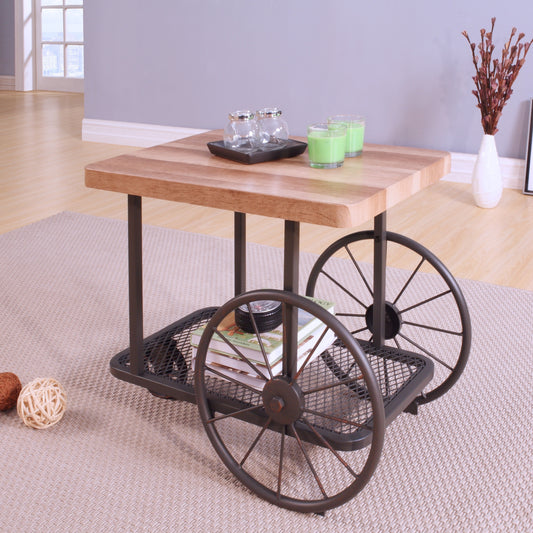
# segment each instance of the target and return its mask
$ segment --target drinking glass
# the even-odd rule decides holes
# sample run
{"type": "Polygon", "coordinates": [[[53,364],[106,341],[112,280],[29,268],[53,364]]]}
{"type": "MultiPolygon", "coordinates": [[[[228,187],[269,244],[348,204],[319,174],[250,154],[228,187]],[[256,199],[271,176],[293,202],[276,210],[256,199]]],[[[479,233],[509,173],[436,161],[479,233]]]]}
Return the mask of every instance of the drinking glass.
{"type": "Polygon", "coordinates": [[[229,122],[224,131],[224,143],[225,147],[244,152],[250,152],[257,148],[259,143],[258,125],[254,113],[248,110],[238,110],[229,114],[229,122]]]}
{"type": "Polygon", "coordinates": [[[345,157],[355,157],[362,154],[363,148],[365,126],[365,122],[364,118],[356,115],[335,115],[328,118],[328,123],[343,124],[346,126],[346,148],[345,157]]]}
{"type": "Polygon", "coordinates": [[[335,168],[342,166],[344,162],[346,141],[346,125],[339,123],[319,123],[308,126],[308,149],[310,166],[314,168],[326,169],[335,168]]]}

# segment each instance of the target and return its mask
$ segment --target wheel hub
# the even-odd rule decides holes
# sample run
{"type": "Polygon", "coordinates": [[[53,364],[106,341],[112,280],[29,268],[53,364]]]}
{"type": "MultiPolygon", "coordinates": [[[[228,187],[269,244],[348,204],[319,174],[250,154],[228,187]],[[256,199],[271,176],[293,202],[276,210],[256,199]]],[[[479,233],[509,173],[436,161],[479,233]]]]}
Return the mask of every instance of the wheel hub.
{"type": "MultiPolygon", "coordinates": [[[[400,331],[402,324],[402,320],[399,311],[395,305],[385,301],[385,339],[390,339],[395,337],[400,331]]],[[[374,335],[373,324],[373,315],[374,305],[372,304],[367,309],[365,316],[366,323],[369,330],[374,335]]]]}
{"type": "Polygon", "coordinates": [[[300,388],[296,383],[291,385],[287,378],[279,376],[271,380],[265,385],[262,395],[263,405],[266,412],[275,422],[285,425],[290,424],[297,420],[301,415],[304,405],[304,398],[300,388]]]}

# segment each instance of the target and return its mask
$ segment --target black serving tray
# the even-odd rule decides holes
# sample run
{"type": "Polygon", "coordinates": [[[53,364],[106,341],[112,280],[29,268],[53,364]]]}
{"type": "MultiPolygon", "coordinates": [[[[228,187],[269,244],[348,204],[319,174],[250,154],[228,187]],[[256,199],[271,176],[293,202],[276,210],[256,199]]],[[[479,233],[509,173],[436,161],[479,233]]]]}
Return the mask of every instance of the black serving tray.
{"type": "Polygon", "coordinates": [[[242,152],[225,147],[224,141],[209,142],[207,145],[211,153],[217,156],[246,164],[252,164],[293,157],[302,154],[307,147],[307,143],[289,139],[285,145],[279,148],[265,150],[259,149],[249,152],[242,152]]]}

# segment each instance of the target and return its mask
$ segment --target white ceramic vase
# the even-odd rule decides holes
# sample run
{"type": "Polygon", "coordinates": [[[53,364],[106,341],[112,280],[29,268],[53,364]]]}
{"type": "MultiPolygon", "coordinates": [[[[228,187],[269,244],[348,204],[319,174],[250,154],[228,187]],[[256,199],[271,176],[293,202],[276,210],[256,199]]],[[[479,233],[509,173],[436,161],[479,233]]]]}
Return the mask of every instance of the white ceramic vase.
{"type": "Polygon", "coordinates": [[[477,206],[484,208],[494,208],[499,202],[503,191],[500,165],[494,135],[484,134],[476,161],[474,167],[472,178],[472,187],[474,199],[477,206]]]}

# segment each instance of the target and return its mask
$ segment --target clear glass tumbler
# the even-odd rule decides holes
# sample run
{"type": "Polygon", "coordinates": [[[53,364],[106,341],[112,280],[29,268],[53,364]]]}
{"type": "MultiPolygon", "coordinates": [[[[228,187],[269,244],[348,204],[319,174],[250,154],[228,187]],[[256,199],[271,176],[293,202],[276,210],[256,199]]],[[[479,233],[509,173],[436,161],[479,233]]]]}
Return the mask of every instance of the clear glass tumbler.
{"type": "Polygon", "coordinates": [[[281,118],[282,112],[278,107],[268,107],[256,111],[257,121],[258,119],[259,137],[260,145],[264,148],[276,148],[284,145],[288,141],[289,133],[287,122],[281,118]]]}
{"type": "Polygon", "coordinates": [[[238,110],[229,114],[229,121],[224,130],[224,143],[225,147],[245,152],[249,152],[257,149],[259,142],[259,132],[258,125],[253,112],[248,110],[238,110]]]}

